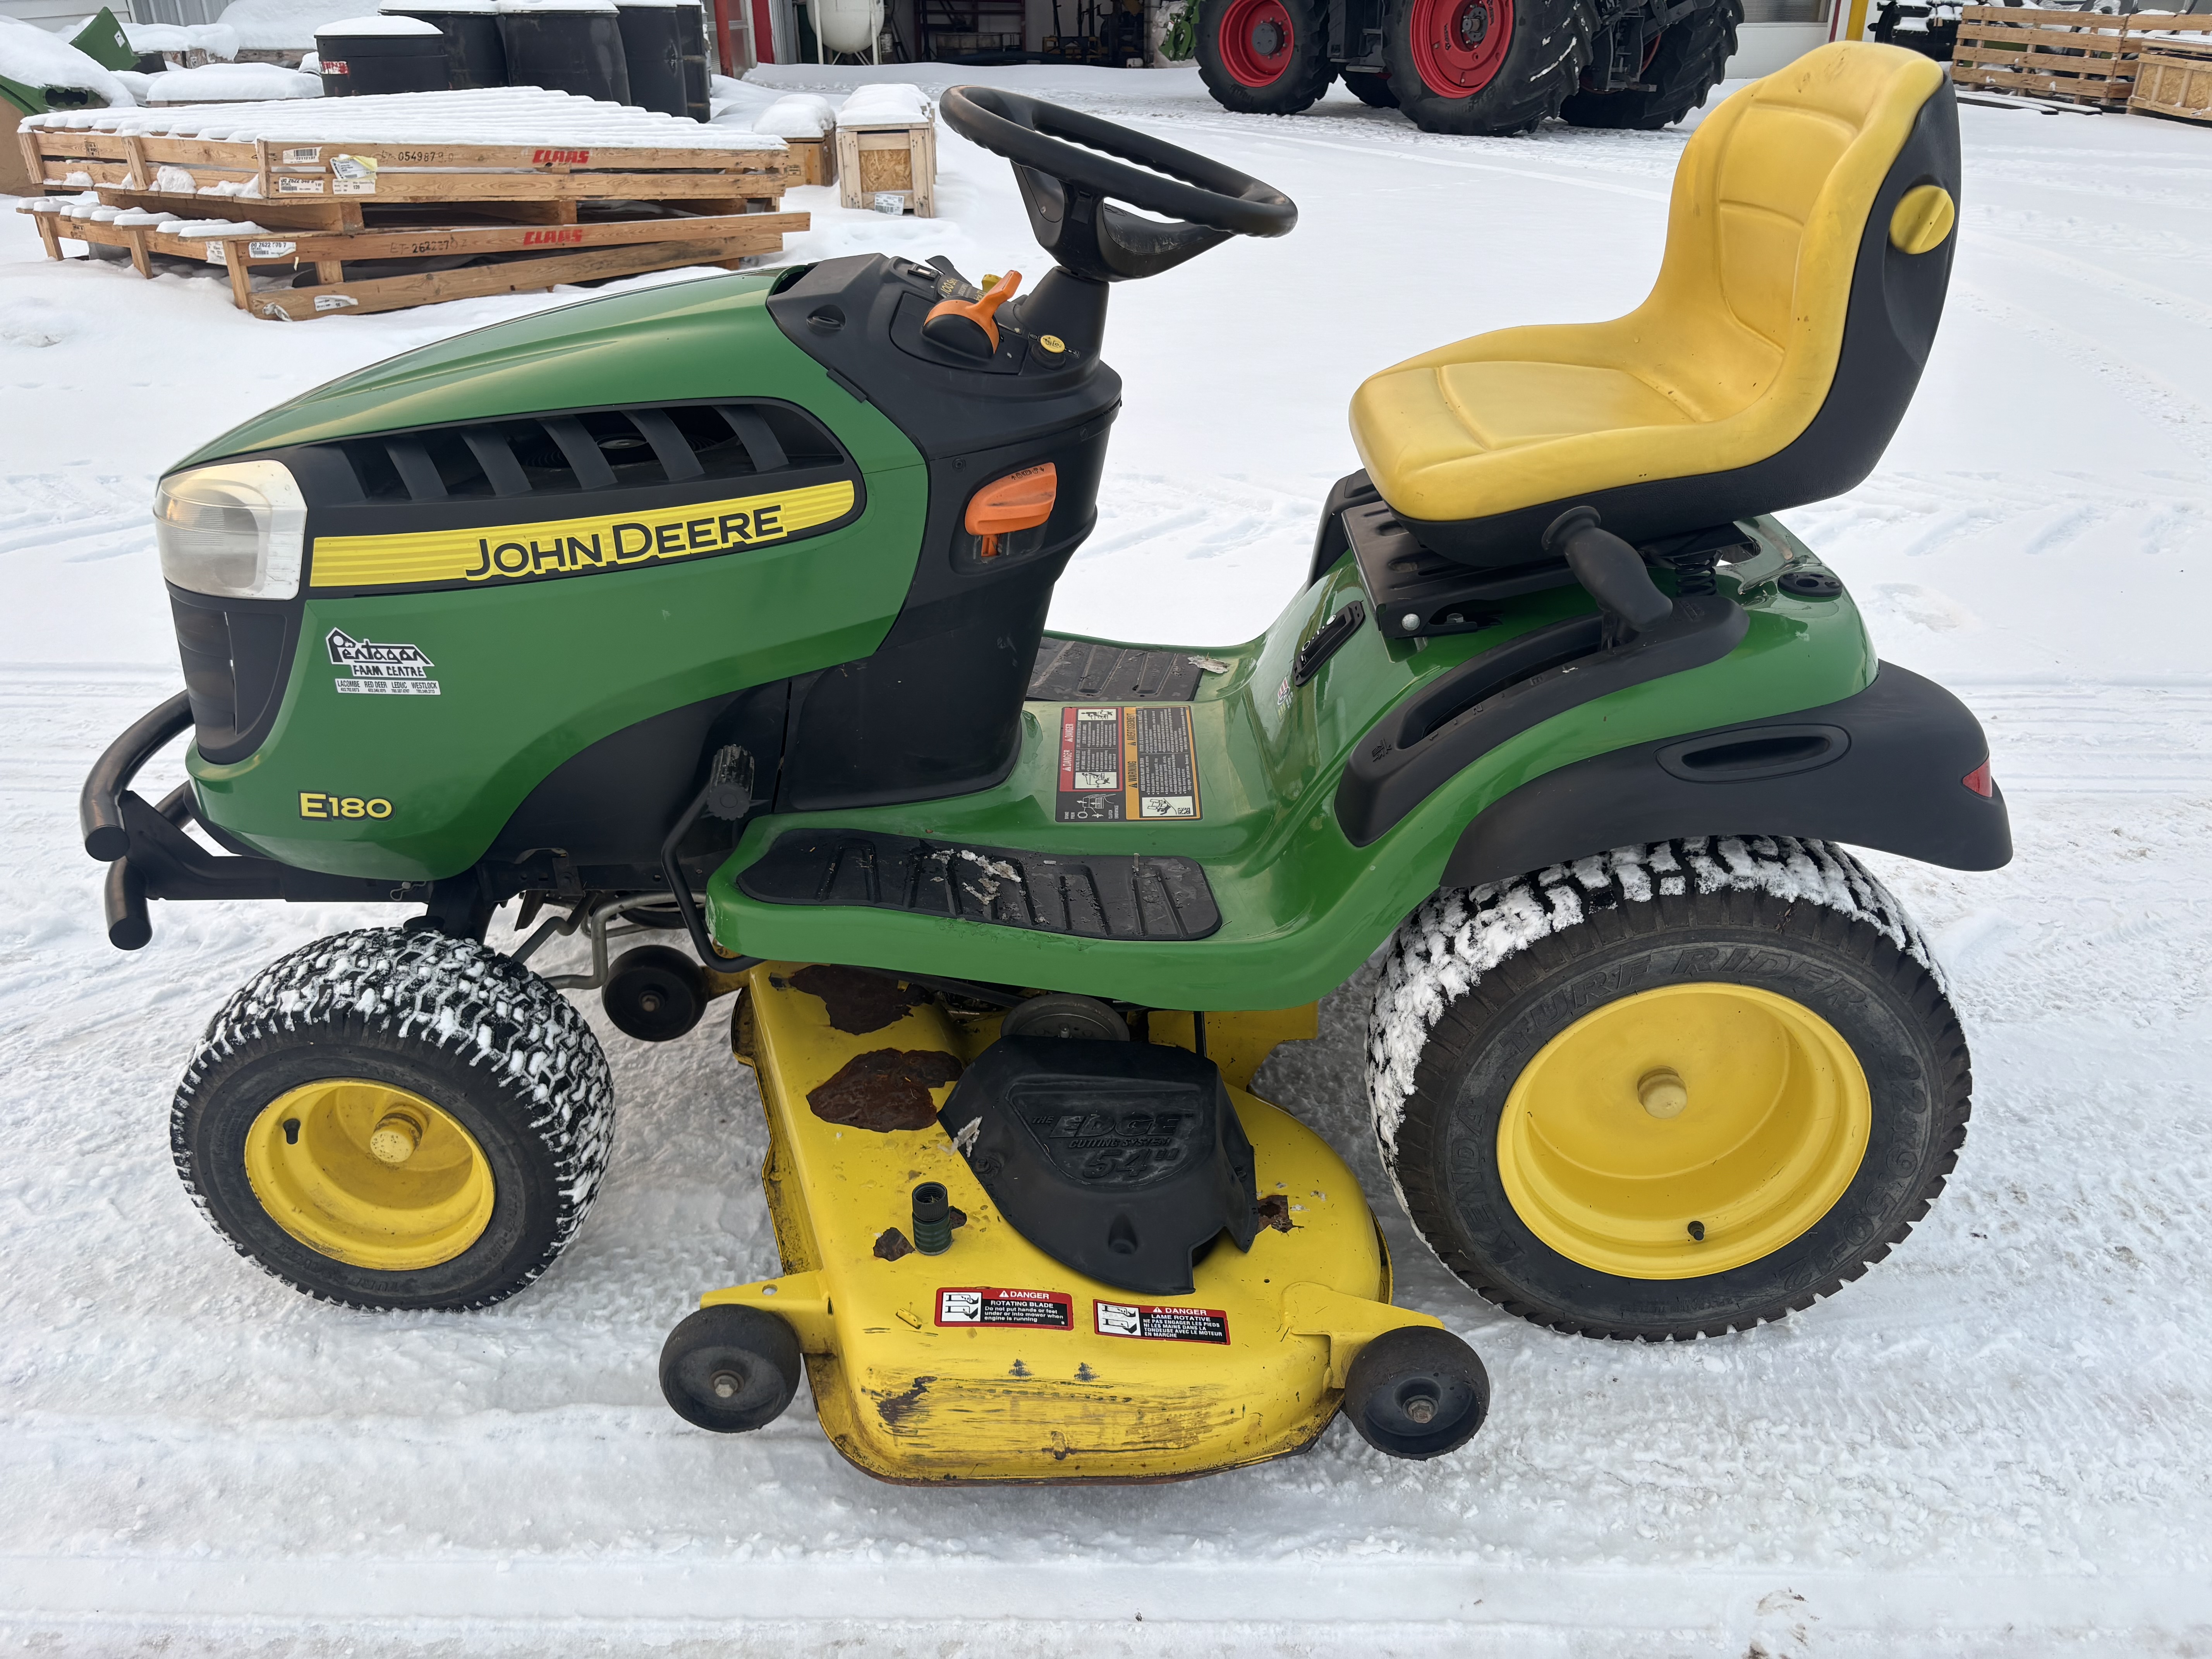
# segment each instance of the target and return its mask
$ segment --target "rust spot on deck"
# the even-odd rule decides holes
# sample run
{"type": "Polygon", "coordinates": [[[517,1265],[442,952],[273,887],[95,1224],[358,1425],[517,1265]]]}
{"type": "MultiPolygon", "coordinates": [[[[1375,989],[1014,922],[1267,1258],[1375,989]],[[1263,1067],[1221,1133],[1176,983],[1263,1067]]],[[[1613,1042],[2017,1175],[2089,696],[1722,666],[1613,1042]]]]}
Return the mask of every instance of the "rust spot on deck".
{"type": "Polygon", "coordinates": [[[938,1380],[933,1376],[916,1376],[912,1387],[901,1394],[879,1399],[876,1402],[876,1408],[885,1425],[896,1433],[904,1420],[916,1411],[929,1385],[938,1380]]]}
{"type": "Polygon", "coordinates": [[[809,966],[791,976],[790,986],[819,999],[824,1005],[831,1028],[850,1035],[864,1035],[891,1025],[931,999],[927,992],[912,989],[887,976],[850,967],[817,964],[809,966]]]}
{"type": "Polygon", "coordinates": [[[927,1128],[935,1122],[937,1112],[930,1091],[958,1079],[963,1067],[956,1057],[940,1051],[884,1048],[856,1055],[806,1097],[812,1111],[824,1121],[883,1133],[927,1128]]]}
{"type": "Polygon", "coordinates": [[[875,1241],[872,1255],[884,1261],[895,1261],[913,1252],[915,1248],[898,1228],[886,1229],[875,1241]]]}
{"type": "Polygon", "coordinates": [[[1273,1194],[1263,1198],[1257,1206],[1257,1215],[1265,1224],[1279,1231],[1289,1232],[1294,1225],[1290,1218],[1290,1205],[1286,1195],[1273,1194]]]}

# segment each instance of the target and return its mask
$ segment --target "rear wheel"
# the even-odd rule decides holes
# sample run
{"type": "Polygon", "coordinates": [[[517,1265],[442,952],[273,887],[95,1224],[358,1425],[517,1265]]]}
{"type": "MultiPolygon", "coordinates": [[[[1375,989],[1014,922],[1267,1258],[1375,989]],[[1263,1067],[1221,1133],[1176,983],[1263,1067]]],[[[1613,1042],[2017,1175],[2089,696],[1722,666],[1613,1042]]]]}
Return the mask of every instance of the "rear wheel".
{"type": "Polygon", "coordinates": [[[1966,1135],[1971,1080],[1964,1039],[1926,945],[1889,895],[1849,854],[1823,842],[1753,837],[1700,839],[1626,848],[1490,887],[1439,894],[1401,930],[1377,995],[1370,1038],[1370,1094],[1385,1162],[1418,1229],[1449,1268],[1486,1297],[1533,1322],[1594,1336],[1662,1340],[1723,1334],[1806,1308],[1887,1255],[1940,1193],[1966,1135]]]}
{"type": "Polygon", "coordinates": [[[1213,99],[1225,108],[1242,112],[1289,114],[1307,109],[1323,94],[1335,73],[1328,54],[1325,15],[1313,0],[1203,0],[1197,31],[1197,58],[1201,78],[1213,99]]]}
{"type": "Polygon", "coordinates": [[[1557,112],[1578,82],[1588,52],[1589,24],[1583,0],[1400,0],[1391,9],[1384,46],[1389,86],[1399,106],[1424,131],[1452,134],[1501,136],[1523,133],[1557,112]]]}
{"type": "Polygon", "coordinates": [[[1647,58],[1640,79],[1650,91],[1618,90],[1602,94],[1578,91],[1564,100],[1559,114],[1571,125],[1589,128],[1655,130],[1673,124],[1702,106],[1735,50],[1738,27],[1743,16],[1742,0],[1713,0],[1713,3],[1662,33],[1647,58]]]}

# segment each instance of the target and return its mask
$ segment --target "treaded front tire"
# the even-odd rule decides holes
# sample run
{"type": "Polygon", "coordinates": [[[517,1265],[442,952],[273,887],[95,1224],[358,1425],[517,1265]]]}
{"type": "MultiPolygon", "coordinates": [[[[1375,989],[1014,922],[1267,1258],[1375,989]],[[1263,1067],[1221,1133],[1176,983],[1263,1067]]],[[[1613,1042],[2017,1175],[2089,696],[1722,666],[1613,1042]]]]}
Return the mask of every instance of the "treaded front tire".
{"type": "Polygon", "coordinates": [[[614,1115],[611,1077],[599,1042],[572,1004],[534,974],[472,941],[423,930],[367,929],[320,939],[270,965],[237,992],[211,1021],[179,1084],[172,1112],[173,1154],[187,1193],[225,1241],[272,1275],[318,1298],[361,1309],[477,1309],[503,1300],[537,1279],[571,1241],[590,1206],[611,1154],[614,1115]],[[483,1160],[489,1212],[459,1253],[430,1265],[393,1270],[339,1259],[302,1241],[295,1208],[289,1229],[258,1191],[246,1162],[252,1136],[268,1141],[271,1107],[337,1079],[424,1103],[463,1133],[483,1160]]]}
{"type": "Polygon", "coordinates": [[[1315,0],[1203,0],[1196,29],[1196,59],[1203,84],[1218,104],[1233,112],[1285,115],[1304,112],[1320,98],[1336,76],[1328,52],[1326,13],[1315,0]],[[1255,30],[1276,29],[1283,38],[1279,52],[1263,55],[1253,45],[1255,30]]]}
{"type": "MultiPolygon", "coordinates": [[[[1970,1058],[1940,972],[1923,939],[1893,898],[1848,852],[1817,840],[1719,837],[1635,846],[1482,888],[1441,891],[1399,929],[1378,986],[1369,1030],[1369,1094],[1383,1164],[1417,1229],[1447,1267],[1477,1292],[1515,1315],[1566,1333],[1650,1341],[1715,1335],[1785,1316],[1857,1278],[1907,1235],[1942,1188],[1966,1138],[1971,1091],[1970,1058]],[[1501,1170],[1509,1097],[1547,1045],[1635,997],[1742,988],[1811,1013],[1845,1044],[1863,1073],[1869,1126],[1863,1154],[1838,1176],[1848,1182],[1807,1227],[1756,1259],[1711,1273],[1686,1266],[1671,1278],[1603,1271],[1562,1252],[1548,1217],[1519,1212],[1501,1170]]],[[[1641,1132],[1632,1100],[1611,1123],[1641,1132]]]]}
{"type": "MultiPolygon", "coordinates": [[[[1576,89],[1589,57],[1592,20],[1587,0],[1393,0],[1384,30],[1388,82],[1401,111],[1423,131],[1464,136],[1515,136],[1527,132],[1559,112],[1564,100],[1576,89]],[[1438,67],[1437,54],[1422,45],[1432,35],[1457,40],[1469,4],[1501,21],[1510,16],[1510,35],[1488,78],[1470,92],[1444,86],[1422,66],[1438,67]]],[[[1482,30],[1482,40],[1490,40],[1490,24],[1482,30]]]]}
{"type": "Polygon", "coordinates": [[[1736,51],[1737,30],[1743,19],[1742,0],[1714,0],[1714,3],[1665,31],[1640,77],[1651,91],[1619,90],[1603,94],[1577,91],[1565,100],[1558,113],[1569,124],[1584,128],[1656,130],[1672,125],[1702,106],[1736,51]]]}

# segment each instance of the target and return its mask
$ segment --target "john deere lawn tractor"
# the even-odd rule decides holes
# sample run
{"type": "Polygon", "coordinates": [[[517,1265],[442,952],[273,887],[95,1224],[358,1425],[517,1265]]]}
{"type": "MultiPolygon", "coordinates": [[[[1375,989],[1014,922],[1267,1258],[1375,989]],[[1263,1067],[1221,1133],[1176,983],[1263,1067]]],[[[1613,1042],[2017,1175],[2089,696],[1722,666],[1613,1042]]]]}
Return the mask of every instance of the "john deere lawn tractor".
{"type": "Polygon", "coordinates": [[[644,1042],[680,1037],[727,998],[732,1053],[758,1079],[779,1274],[708,1291],[667,1339],[659,1377],[674,1410],[707,1430],[751,1430],[782,1411],[805,1374],[834,1444],[870,1474],[914,1481],[1158,1480],[1249,1463],[1310,1446],[1340,1410],[1383,1453],[1433,1457],[1474,1434],[1489,1385],[1467,1343],[1392,1297],[1392,1265],[1358,1181],[1334,1149],[1255,1091],[1272,1048],[1316,1034],[1316,1000],[1383,956],[1365,1048],[1382,1162],[1427,1249],[1484,1297],[1558,1330],[1648,1340],[1717,1335],[1802,1310],[1881,1258],[1928,1207],[1964,1141],[1971,1079],[1959,1025],[1923,937],[1844,842],[1972,870],[2009,857],[2008,819],[1973,717],[1931,683],[1877,659],[1844,585],[1771,514],[1847,489],[1873,467],[1906,407],[1936,331],[1951,262],[1959,162],[1951,92],[1924,57],[1856,44],[1822,50],[1729,100],[1686,147],[1651,297],[1617,321],[1482,333],[1376,374],[1352,400],[1357,470],[1323,503],[1310,566],[1274,624],[1243,644],[1114,643],[1046,631],[1053,584],[1091,527],[1121,385],[1101,356],[1111,294],[1231,240],[1287,234],[1296,209],[1272,187],[1145,135],[995,88],[948,92],[953,128],[1010,160],[1051,270],[978,289],[946,264],[867,255],[593,299],[428,346],[296,398],[212,442],[163,477],[155,514],[186,683],[100,758],[82,803],[117,945],[148,943],[150,899],[357,900],[402,906],[404,921],[314,941],[267,967],[216,1012],[174,1096],[173,1146],[188,1192],[236,1250],[305,1292],[361,1309],[475,1309],[521,1291],[574,1241],[608,1161],[616,1106],[601,1046],[564,990],[597,988],[614,1027],[644,1042]],[[144,762],[187,732],[189,781],[156,802],[131,788],[144,762]],[[591,971],[544,978],[531,964],[556,936],[589,944],[591,971]]]}
{"type": "Polygon", "coordinates": [[[1425,131],[1500,137],[1526,132],[1550,116],[1584,127],[1658,129],[1700,107],[1735,52],[1743,0],[1196,0],[1195,49],[1201,78],[1218,103],[1238,112],[1291,115],[1310,107],[1340,74],[1346,88],[1371,107],[1400,109],[1425,131]]]}

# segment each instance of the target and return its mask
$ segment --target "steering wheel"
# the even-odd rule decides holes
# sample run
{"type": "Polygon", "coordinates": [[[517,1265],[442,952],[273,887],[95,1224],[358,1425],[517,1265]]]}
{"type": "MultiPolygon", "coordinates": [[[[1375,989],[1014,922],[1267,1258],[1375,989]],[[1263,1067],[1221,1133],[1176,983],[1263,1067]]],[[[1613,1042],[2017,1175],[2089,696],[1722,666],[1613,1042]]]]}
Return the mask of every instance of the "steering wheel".
{"type": "Polygon", "coordinates": [[[1272,238],[1287,234],[1297,224],[1297,208],[1280,191],[1214,161],[1085,113],[1000,88],[970,85],[948,88],[939,102],[946,124],[965,138],[1012,161],[1036,239],[1064,270],[1094,282],[1113,282],[1157,275],[1237,234],[1272,238]],[[1167,220],[1142,217],[1111,205],[1115,200],[1167,220]]]}

